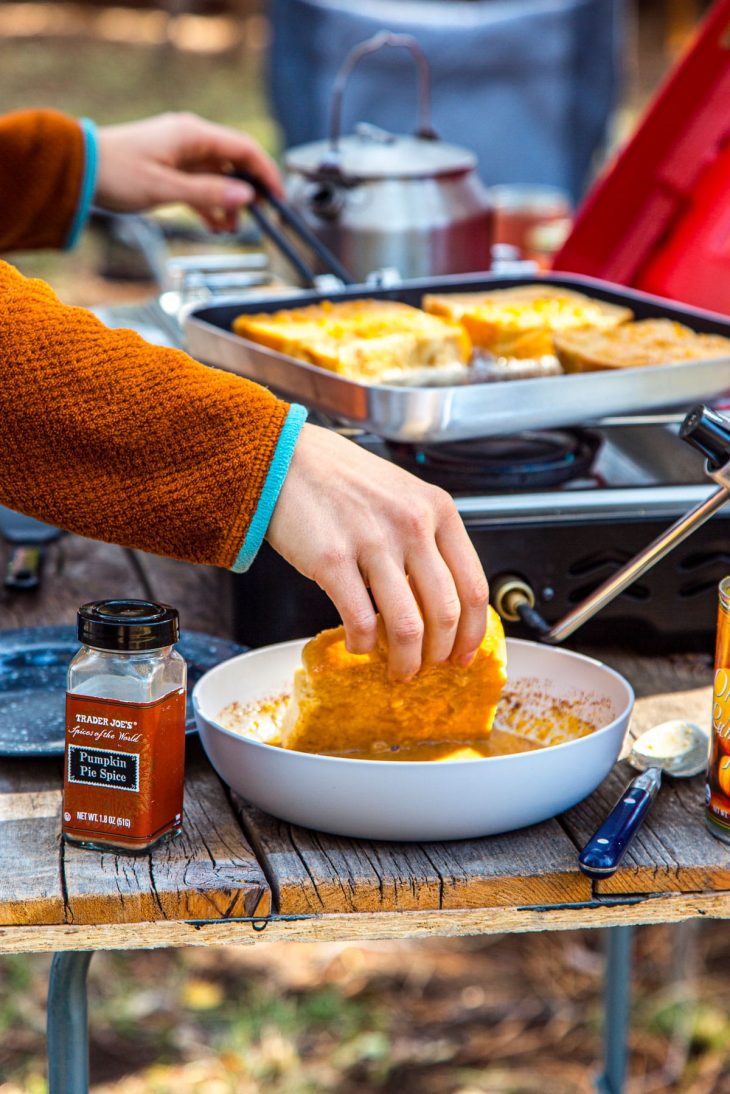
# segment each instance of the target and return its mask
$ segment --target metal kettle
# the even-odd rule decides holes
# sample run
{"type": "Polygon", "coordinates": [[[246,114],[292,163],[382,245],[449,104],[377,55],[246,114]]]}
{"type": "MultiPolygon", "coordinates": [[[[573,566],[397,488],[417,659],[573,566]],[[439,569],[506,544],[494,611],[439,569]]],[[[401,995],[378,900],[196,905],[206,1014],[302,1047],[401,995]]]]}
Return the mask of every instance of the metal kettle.
{"type": "Polygon", "coordinates": [[[292,148],[285,155],[288,203],[360,282],[376,271],[394,268],[402,278],[427,277],[489,269],[492,237],[492,213],[487,192],[476,173],[476,156],[468,150],[439,141],[430,125],[430,82],[427,58],[414,38],[407,35],[381,32],[352,49],[337,76],[332,101],[329,139],[292,148]],[[361,59],[387,45],[407,48],[417,63],[420,79],[420,120],[414,136],[394,134],[365,122],[358,125],[353,135],[340,136],[344,93],[351,73],[361,59]]]}

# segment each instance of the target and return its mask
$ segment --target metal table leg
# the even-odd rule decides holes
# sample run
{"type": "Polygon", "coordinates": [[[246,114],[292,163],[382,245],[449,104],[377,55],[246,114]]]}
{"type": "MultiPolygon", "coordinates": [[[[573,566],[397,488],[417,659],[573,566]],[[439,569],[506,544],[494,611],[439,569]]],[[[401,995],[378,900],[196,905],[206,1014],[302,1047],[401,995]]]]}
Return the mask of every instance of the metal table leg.
{"type": "Polygon", "coordinates": [[[596,1084],[598,1094],[623,1094],[627,1067],[628,1051],[627,1045],[630,1011],[631,983],[631,949],[633,926],[622,926],[608,929],[605,933],[606,941],[606,967],[604,983],[604,1016],[603,1055],[604,1069],[596,1084]]]}
{"type": "Polygon", "coordinates": [[[48,1094],[89,1094],[89,1055],[86,980],[88,968],[94,951],[56,953],[53,958],[49,980],[47,1016],[48,1094]]]}

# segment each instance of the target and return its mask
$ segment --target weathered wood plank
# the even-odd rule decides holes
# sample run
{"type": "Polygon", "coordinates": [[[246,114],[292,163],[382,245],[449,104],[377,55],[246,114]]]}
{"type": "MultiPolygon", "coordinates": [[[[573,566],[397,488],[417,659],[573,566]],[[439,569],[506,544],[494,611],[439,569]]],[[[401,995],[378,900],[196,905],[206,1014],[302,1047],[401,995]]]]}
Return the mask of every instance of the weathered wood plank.
{"type": "Polygon", "coordinates": [[[593,904],[549,909],[498,907],[471,909],[403,912],[353,913],[268,920],[265,931],[255,931],[250,923],[219,921],[204,925],[178,921],[92,926],[57,925],[30,927],[0,927],[0,953],[13,953],[70,950],[110,950],[189,946],[252,945],[286,941],[312,942],[333,941],[365,942],[377,939],[400,939],[426,937],[472,936],[516,932],[532,932],[681,922],[691,919],[730,919],[730,893],[674,894],[628,902],[593,904]]]}
{"type": "Polygon", "coordinates": [[[197,741],[188,742],[183,834],[141,856],[118,855],[65,846],[63,863],[68,923],[142,922],[163,919],[266,916],[271,910],[270,888],[252,850],[242,832],[219,781],[208,764],[197,741]]]}
{"type": "Polygon", "coordinates": [[[601,649],[576,646],[580,651],[604,661],[625,676],[633,686],[637,697],[637,712],[644,707],[638,701],[644,699],[684,692],[697,688],[711,685],[713,674],[713,649],[703,653],[672,654],[661,656],[647,656],[613,648],[601,649]]]}
{"type": "MultiPolygon", "coordinates": [[[[118,546],[67,534],[62,539],[48,547],[40,591],[35,594],[15,593],[0,586],[0,629],[30,626],[57,625],[75,622],[77,607],[90,600],[121,596],[142,597],[146,595],[144,583],[127,552],[118,546]]],[[[179,607],[182,627],[208,632],[222,637],[231,637],[229,574],[212,567],[197,566],[140,552],[134,552],[155,597],[179,607]]],[[[8,549],[0,544],[0,569],[5,561],[8,549]]]]}
{"type": "MultiPolygon", "coordinates": [[[[137,922],[168,918],[213,918],[267,915],[271,906],[270,889],[230,807],[224,791],[195,742],[189,744],[186,784],[185,828],[181,837],[140,857],[94,852],[63,845],[61,840],[62,770],[60,761],[3,761],[0,770],[0,922],[9,924],[137,922]]],[[[3,628],[73,622],[78,605],[91,598],[145,595],[145,585],[125,550],[71,535],[51,548],[39,595],[18,597],[0,592],[0,624],[3,628]]],[[[184,626],[227,634],[225,615],[220,606],[220,573],[143,555],[140,562],[154,595],[180,606],[184,626]]]]}
{"type": "MultiPolygon", "coordinates": [[[[676,890],[686,892],[730,889],[730,848],[710,835],[703,823],[704,801],[704,777],[687,780],[666,779],[648,817],[616,873],[612,877],[595,884],[598,893],[646,893],[676,890]]],[[[635,772],[623,761],[591,797],[560,818],[577,846],[583,846],[606,816],[635,772]]]]}
{"type": "MultiPolygon", "coordinates": [[[[0,923],[62,923],[65,916],[61,841],[62,767],[60,760],[34,761],[2,759],[0,763],[0,923]]],[[[34,594],[14,593],[0,586],[0,627],[4,629],[73,623],[78,605],[92,598],[107,596],[140,596],[142,588],[125,552],[118,547],[74,536],[67,536],[48,548],[40,591],[34,594]]],[[[8,548],[2,547],[0,553],[3,564],[8,548]]]]}
{"type": "Polygon", "coordinates": [[[62,767],[60,761],[30,762],[19,760],[0,760],[0,924],[64,923],[64,899],[60,861],[62,786],[62,767]]]}
{"type": "MultiPolygon", "coordinates": [[[[666,778],[648,817],[616,874],[595,886],[600,893],[647,893],[674,890],[689,892],[709,889],[730,890],[730,848],[710,835],[704,827],[704,775],[690,780],[666,778]]],[[[675,718],[685,718],[707,727],[710,721],[711,685],[689,687],[685,686],[712,677],[705,658],[656,661],[640,678],[644,685],[659,677],[661,686],[667,687],[669,677],[673,691],[641,697],[637,702],[631,728],[632,738],[659,722],[675,718]]],[[[594,794],[563,816],[561,822],[578,847],[582,847],[606,816],[635,772],[623,761],[614,770],[594,794]]]]}
{"type": "Polygon", "coordinates": [[[272,908],[269,885],[229,805],[222,786],[194,742],[186,776],[185,821],[183,835],[143,856],[118,855],[75,848],[61,842],[62,771],[60,761],[7,761],[0,771],[0,924],[19,924],[143,922],[158,919],[266,916],[272,908]]]}
{"type": "Polygon", "coordinates": [[[327,914],[349,912],[401,911],[576,902],[591,898],[590,883],[578,872],[575,848],[555,820],[501,837],[443,843],[411,844],[352,840],[310,831],[273,818],[234,796],[246,834],[264,866],[273,890],[276,910],[282,914],[327,914]]]}

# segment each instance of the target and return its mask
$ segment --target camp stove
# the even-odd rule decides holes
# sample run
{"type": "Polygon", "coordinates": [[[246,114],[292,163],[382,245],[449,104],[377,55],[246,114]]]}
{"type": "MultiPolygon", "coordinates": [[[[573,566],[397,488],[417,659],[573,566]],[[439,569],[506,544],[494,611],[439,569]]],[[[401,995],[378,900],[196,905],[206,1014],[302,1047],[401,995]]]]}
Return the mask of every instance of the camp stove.
{"type": "MultiPolygon", "coordinates": [[[[672,550],[602,607],[598,618],[580,622],[580,641],[618,642],[641,651],[710,649],[714,640],[717,583],[730,571],[730,507],[723,508],[700,456],[679,437],[682,414],[606,420],[589,429],[545,431],[432,447],[393,445],[366,434],[351,434],[353,441],[451,492],[489,577],[492,596],[510,634],[532,638],[541,618],[546,632],[554,622],[572,618],[584,601],[607,583],[669,527],[699,506],[716,513],[715,519],[696,527],[683,543],[674,537],[672,550]],[[525,605],[533,611],[524,625],[525,605]]],[[[255,646],[306,636],[339,622],[336,612],[322,590],[296,573],[265,544],[251,572],[233,576],[235,631],[237,640],[255,646]]]]}
{"type": "MultiPolygon", "coordinates": [[[[607,602],[596,619],[580,617],[580,641],[618,642],[641,651],[710,650],[714,641],[717,584],[730,570],[730,506],[720,506],[702,460],[679,436],[683,413],[606,418],[587,428],[544,430],[429,446],[395,443],[355,429],[344,429],[315,412],[309,420],[338,430],[363,447],[450,491],[489,576],[493,602],[499,607],[509,634],[533,638],[538,617],[545,621],[544,631],[567,617],[574,624],[578,608],[688,511],[706,503],[716,515],[607,602]],[[526,607],[534,609],[531,629],[522,621],[526,607]]],[[[231,576],[235,639],[253,647],[309,635],[340,622],[330,601],[315,584],[301,576],[264,544],[250,573],[231,576]]],[[[98,311],[108,325],[133,327],[150,340],[170,345],[185,345],[175,311],[163,295],[157,302],[98,311]]]]}

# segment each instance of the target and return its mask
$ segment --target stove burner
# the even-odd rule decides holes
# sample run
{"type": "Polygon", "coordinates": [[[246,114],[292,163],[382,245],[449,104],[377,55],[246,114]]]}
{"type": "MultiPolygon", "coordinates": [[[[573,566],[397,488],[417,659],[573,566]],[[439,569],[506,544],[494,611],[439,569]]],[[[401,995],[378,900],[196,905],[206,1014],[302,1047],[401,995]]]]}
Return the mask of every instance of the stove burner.
{"type": "Polygon", "coordinates": [[[481,491],[535,491],[564,484],[580,478],[594,478],[591,469],[601,443],[601,436],[588,430],[524,432],[506,437],[494,437],[435,445],[411,445],[388,442],[388,451],[395,463],[420,477],[453,493],[481,491]]]}

